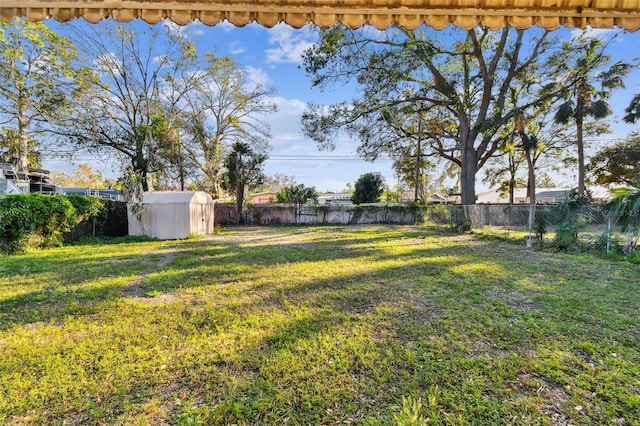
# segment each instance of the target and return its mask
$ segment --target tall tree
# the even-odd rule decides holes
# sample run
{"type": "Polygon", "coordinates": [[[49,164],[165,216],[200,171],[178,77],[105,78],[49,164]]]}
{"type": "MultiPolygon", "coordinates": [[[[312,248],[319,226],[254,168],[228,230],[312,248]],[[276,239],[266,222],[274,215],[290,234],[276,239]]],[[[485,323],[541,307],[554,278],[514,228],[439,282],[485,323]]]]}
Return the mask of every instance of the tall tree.
{"type": "Polygon", "coordinates": [[[585,192],[585,164],[583,131],[585,120],[589,117],[596,119],[604,118],[611,113],[611,109],[606,100],[614,89],[624,87],[623,77],[630,71],[630,65],[620,61],[605,69],[611,60],[610,56],[605,54],[606,45],[598,38],[583,38],[566,46],[582,53],[575,62],[568,61],[566,56],[557,59],[567,65],[567,74],[572,83],[563,93],[563,100],[558,107],[555,117],[556,122],[561,123],[574,122],[576,127],[576,144],[578,159],[578,194],[582,196],[585,192]]]}
{"type": "Polygon", "coordinates": [[[385,182],[383,176],[377,172],[370,172],[361,175],[354,185],[355,189],[351,199],[353,203],[357,205],[365,203],[376,203],[380,201],[380,198],[384,191],[385,187],[385,182]]]}
{"type": "Polygon", "coordinates": [[[131,170],[140,176],[143,189],[148,190],[148,178],[151,173],[163,171],[168,153],[176,151],[168,148],[178,146],[177,132],[178,120],[182,113],[181,105],[185,102],[185,94],[198,83],[200,76],[196,71],[197,58],[194,45],[178,33],[164,26],[150,27],[137,31],[133,25],[113,25],[106,23],[99,27],[90,24],[76,26],[73,36],[82,40],[85,91],[76,100],[79,108],[68,124],[70,137],[78,146],[115,152],[128,162],[131,170]]]}
{"type": "Polygon", "coordinates": [[[412,32],[402,28],[394,28],[382,33],[360,31],[353,32],[340,26],[322,33],[321,41],[305,53],[304,62],[307,71],[313,78],[313,85],[323,89],[332,84],[355,83],[360,90],[357,99],[329,106],[311,105],[303,116],[303,131],[325,149],[334,148],[336,137],[343,131],[360,142],[359,153],[366,158],[374,159],[379,153],[393,149],[402,133],[410,133],[406,123],[415,123],[415,114],[423,114],[431,124],[422,132],[425,140],[429,140],[429,149],[461,167],[462,204],[475,204],[475,175],[494,154],[503,141],[498,130],[514,119],[522,108],[531,107],[554,97],[559,89],[552,82],[546,85],[551,69],[541,71],[540,62],[546,58],[545,51],[549,44],[547,32],[518,30],[510,27],[495,31],[480,27],[467,31],[451,29],[439,34],[427,31],[412,32]],[[510,106],[507,101],[510,87],[523,84],[545,88],[538,97],[530,99],[530,105],[510,106]]]}
{"type": "Polygon", "coordinates": [[[15,20],[11,23],[0,23],[0,125],[15,131],[18,143],[17,167],[24,168],[33,164],[29,162],[30,143],[38,139],[35,135],[51,132],[53,125],[57,124],[70,106],[70,95],[74,88],[74,77],[75,71],[72,64],[78,55],[70,39],[60,36],[43,24],[24,20],[15,20]]]}
{"type": "Polygon", "coordinates": [[[264,178],[262,167],[267,158],[266,154],[257,151],[245,142],[235,142],[231,151],[227,156],[225,160],[226,173],[224,182],[227,190],[236,196],[237,217],[238,223],[242,223],[242,212],[246,190],[261,184],[264,178]]]}
{"type": "MultiPolygon", "coordinates": [[[[555,173],[561,173],[563,169],[576,165],[574,156],[568,148],[574,144],[574,135],[570,130],[570,126],[556,123],[553,119],[549,102],[523,113],[524,122],[520,123],[525,126],[519,129],[515,127],[516,122],[505,127],[504,131],[509,132],[504,144],[498,151],[502,154],[492,158],[487,167],[484,182],[492,185],[496,185],[505,193],[509,193],[509,202],[514,203],[514,187],[519,186],[524,186],[528,188],[528,197],[531,189],[530,181],[532,177],[538,180],[538,174],[545,170],[555,173]],[[525,164],[532,167],[533,175],[528,171],[524,179],[521,167],[525,164]],[[525,132],[524,140],[521,131],[525,132]]],[[[512,102],[517,105],[518,98],[527,94],[520,91],[514,91],[512,102]]],[[[596,134],[600,129],[589,125],[587,129],[589,134],[596,134]]]]}
{"type": "Polygon", "coordinates": [[[204,175],[208,184],[206,188],[215,195],[220,195],[221,169],[224,152],[237,142],[241,141],[249,144],[259,151],[265,150],[271,137],[269,124],[266,120],[266,116],[277,111],[276,105],[268,99],[275,91],[260,84],[250,84],[246,71],[229,57],[218,57],[209,53],[205,57],[199,72],[199,80],[197,85],[187,93],[187,104],[190,112],[185,121],[191,126],[186,126],[187,131],[184,147],[189,159],[204,175]]]}
{"type": "Polygon", "coordinates": [[[442,185],[441,179],[435,178],[437,164],[422,153],[418,153],[417,146],[412,149],[409,147],[402,153],[394,155],[393,167],[399,180],[405,185],[414,190],[414,201],[424,202],[427,194],[437,191],[442,185]]]}
{"type": "Polygon", "coordinates": [[[502,194],[508,194],[509,203],[513,204],[515,199],[515,188],[525,186],[526,182],[519,174],[522,164],[525,160],[519,147],[516,138],[517,134],[512,131],[512,137],[506,139],[497,151],[496,155],[490,160],[485,168],[485,175],[483,182],[493,187],[497,187],[498,191],[502,194]]]}

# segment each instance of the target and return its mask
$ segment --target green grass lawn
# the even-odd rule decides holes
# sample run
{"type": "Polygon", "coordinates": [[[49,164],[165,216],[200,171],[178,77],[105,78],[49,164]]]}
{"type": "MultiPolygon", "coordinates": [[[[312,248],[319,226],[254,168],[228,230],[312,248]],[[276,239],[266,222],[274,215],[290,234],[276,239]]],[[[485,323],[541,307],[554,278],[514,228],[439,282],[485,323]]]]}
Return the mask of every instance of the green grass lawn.
{"type": "Polygon", "coordinates": [[[530,252],[522,245],[492,239],[452,234],[435,227],[387,226],[326,227],[233,228],[200,240],[78,245],[0,258],[0,424],[195,424],[280,425],[361,424],[365,425],[412,424],[640,424],[640,267],[626,262],[615,262],[590,256],[530,252]]]}

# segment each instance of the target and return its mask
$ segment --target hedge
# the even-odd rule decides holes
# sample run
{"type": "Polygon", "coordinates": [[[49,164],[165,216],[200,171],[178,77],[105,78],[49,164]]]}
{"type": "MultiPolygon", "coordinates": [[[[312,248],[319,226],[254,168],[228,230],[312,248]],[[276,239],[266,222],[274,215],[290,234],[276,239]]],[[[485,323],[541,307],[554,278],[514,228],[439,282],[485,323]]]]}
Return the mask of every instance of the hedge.
{"type": "Polygon", "coordinates": [[[65,238],[81,222],[104,217],[109,210],[114,208],[111,201],[96,198],[73,195],[68,197],[61,195],[44,195],[36,193],[29,194],[7,195],[0,197],[0,252],[13,253],[23,251],[30,247],[39,248],[61,246],[65,238]]]}

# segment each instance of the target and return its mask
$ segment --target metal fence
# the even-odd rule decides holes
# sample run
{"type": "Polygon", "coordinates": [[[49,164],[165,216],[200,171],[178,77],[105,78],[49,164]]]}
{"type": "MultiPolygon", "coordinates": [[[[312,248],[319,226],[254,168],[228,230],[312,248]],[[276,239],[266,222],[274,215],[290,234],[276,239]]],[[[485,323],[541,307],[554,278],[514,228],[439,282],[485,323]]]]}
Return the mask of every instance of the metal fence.
{"type": "MultiPolygon", "coordinates": [[[[527,205],[495,204],[492,205],[486,204],[464,206],[460,205],[429,205],[421,208],[423,220],[426,222],[430,222],[442,224],[453,224],[463,226],[466,222],[472,229],[483,229],[487,227],[492,227],[507,230],[525,230],[529,228],[529,220],[531,207],[527,205]]],[[[541,206],[536,206],[535,211],[547,211],[551,206],[541,206]]]]}
{"type": "Polygon", "coordinates": [[[538,205],[534,208],[528,205],[495,204],[491,205],[482,204],[465,206],[457,205],[443,205],[423,206],[422,211],[422,218],[425,223],[447,224],[461,231],[471,229],[523,238],[532,239],[534,243],[551,245],[559,249],[589,249],[609,252],[613,250],[633,251],[638,243],[638,232],[629,231],[623,232],[618,224],[620,218],[615,217],[606,205],[595,204],[577,205],[563,203],[556,205],[538,205]]]}

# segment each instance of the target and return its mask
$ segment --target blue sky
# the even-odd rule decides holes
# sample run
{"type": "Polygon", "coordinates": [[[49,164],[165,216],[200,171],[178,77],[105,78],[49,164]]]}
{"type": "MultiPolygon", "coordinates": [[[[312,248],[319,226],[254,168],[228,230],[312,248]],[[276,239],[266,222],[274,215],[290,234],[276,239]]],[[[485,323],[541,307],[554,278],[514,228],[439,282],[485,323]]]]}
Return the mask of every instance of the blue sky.
{"type": "MultiPolygon", "coordinates": [[[[326,104],[351,98],[352,94],[347,87],[325,93],[311,87],[310,80],[301,65],[301,53],[318,39],[319,33],[311,27],[294,29],[283,23],[269,30],[255,23],[239,28],[227,23],[209,27],[196,22],[182,28],[196,44],[201,51],[212,51],[220,55],[228,55],[245,68],[254,81],[258,81],[277,90],[273,100],[278,105],[278,112],[268,118],[273,136],[270,158],[265,165],[266,175],[278,173],[295,176],[297,182],[316,187],[318,191],[341,191],[365,172],[381,172],[391,187],[397,183],[389,160],[381,160],[371,163],[360,160],[354,155],[356,143],[346,140],[339,142],[335,151],[329,152],[318,151],[314,142],[303,137],[300,124],[300,116],[307,102],[326,104]]],[[[624,137],[635,127],[619,123],[624,110],[635,93],[640,93],[640,71],[634,71],[627,79],[627,89],[616,92],[611,102],[614,108],[611,124],[616,132],[603,138],[612,139],[624,137]]],[[[620,59],[629,61],[640,55],[640,32],[620,34],[612,43],[609,52],[616,61],[620,59]]],[[[106,176],[116,177],[118,169],[108,161],[90,162],[106,176]]],[[[569,38],[578,31],[563,28],[555,31],[561,38],[569,38]]],[[[63,168],[59,161],[45,162],[45,167],[59,170],[63,168]]],[[[612,30],[590,32],[593,36],[610,37],[612,30]]],[[[486,190],[478,175],[477,191],[486,190]]],[[[76,163],[88,162],[86,156],[81,156],[76,163]]],[[[62,24],[52,23],[54,27],[62,24]]],[[[140,22],[135,25],[147,25],[140,22]]]]}

